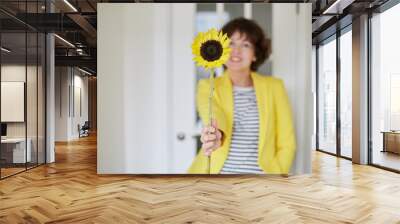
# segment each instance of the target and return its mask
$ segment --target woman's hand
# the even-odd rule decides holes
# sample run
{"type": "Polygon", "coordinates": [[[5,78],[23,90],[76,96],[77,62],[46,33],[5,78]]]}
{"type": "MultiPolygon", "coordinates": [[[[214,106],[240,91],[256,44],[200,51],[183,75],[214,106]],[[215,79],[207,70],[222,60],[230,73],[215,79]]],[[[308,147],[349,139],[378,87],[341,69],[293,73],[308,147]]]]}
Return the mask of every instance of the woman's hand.
{"type": "Polygon", "coordinates": [[[200,140],[202,143],[202,149],[203,149],[206,156],[210,156],[212,152],[221,146],[222,138],[222,133],[218,128],[217,122],[214,118],[212,121],[212,126],[208,126],[204,127],[202,131],[200,140]]]}

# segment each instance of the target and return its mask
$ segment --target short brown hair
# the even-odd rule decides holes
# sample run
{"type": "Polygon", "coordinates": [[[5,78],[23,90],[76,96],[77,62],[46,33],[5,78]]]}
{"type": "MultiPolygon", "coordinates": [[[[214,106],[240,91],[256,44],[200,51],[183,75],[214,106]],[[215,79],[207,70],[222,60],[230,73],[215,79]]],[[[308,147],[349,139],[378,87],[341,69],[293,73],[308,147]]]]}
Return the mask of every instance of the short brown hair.
{"type": "Polygon", "coordinates": [[[251,20],[244,18],[237,18],[230,21],[222,27],[222,32],[227,34],[229,38],[236,32],[238,32],[245,35],[248,41],[249,41],[253,44],[255,53],[256,60],[251,64],[251,71],[257,71],[258,67],[268,58],[270,51],[270,40],[266,38],[264,33],[261,27],[255,22],[251,20]]]}

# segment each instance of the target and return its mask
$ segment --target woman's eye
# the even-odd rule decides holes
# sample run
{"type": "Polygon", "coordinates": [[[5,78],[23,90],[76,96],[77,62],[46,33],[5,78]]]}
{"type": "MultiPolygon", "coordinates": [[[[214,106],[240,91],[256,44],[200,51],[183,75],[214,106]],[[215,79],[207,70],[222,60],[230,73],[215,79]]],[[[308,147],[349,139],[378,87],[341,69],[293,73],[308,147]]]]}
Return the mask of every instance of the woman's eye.
{"type": "Polygon", "coordinates": [[[249,43],[245,43],[242,45],[246,48],[251,48],[251,44],[249,43]]]}

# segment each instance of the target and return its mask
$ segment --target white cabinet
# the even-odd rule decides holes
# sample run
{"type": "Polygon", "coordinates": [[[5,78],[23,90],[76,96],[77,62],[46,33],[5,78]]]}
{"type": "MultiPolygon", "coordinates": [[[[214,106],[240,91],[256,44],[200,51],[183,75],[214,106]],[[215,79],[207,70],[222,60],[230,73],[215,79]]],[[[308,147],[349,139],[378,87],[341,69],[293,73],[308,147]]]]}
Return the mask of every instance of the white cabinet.
{"type": "Polygon", "coordinates": [[[1,142],[2,145],[6,145],[7,147],[11,147],[12,151],[12,162],[15,163],[20,163],[31,162],[32,153],[31,152],[32,142],[30,138],[27,139],[27,143],[26,152],[25,149],[25,138],[9,138],[7,139],[2,139],[1,142]]]}

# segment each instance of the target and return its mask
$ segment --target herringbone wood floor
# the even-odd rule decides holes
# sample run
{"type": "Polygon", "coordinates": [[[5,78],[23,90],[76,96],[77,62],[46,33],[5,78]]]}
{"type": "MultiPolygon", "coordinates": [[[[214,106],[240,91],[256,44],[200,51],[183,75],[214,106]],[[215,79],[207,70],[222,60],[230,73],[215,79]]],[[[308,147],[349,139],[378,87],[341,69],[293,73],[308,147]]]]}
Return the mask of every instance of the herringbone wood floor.
{"type": "Polygon", "coordinates": [[[56,163],[40,167],[4,180],[0,181],[0,223],[172,223],[374,223],[400,223],[400,175],[367,166],[352,165],[350,161],[340,159],[321,153],[315,153],[313,160],[313,174],[286,178],[278,176],[240,176],[230,177],[172,176],[130,176],[126,175],[110,176],[97,176],[96,171],[96,139],[92,137],[65,144],[56,144],[56,163]]]}

